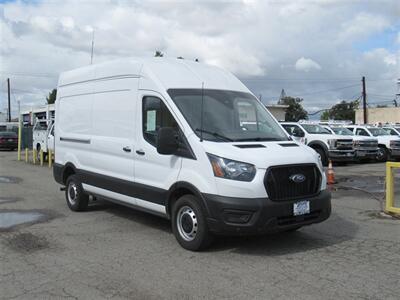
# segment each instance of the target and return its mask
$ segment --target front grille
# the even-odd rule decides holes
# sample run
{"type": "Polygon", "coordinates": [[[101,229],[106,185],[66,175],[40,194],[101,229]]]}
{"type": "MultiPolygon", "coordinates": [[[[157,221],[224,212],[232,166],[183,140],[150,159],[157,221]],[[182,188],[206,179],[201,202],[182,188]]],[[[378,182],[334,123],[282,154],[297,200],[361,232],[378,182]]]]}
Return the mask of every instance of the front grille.
{"type": "Polygon", "coordinates": [[[349,139],[348,140],[344,139],[338,139],[336,143],[336,148],[339,150],[353,150],[353,141],[349,139]]]}
{"type": "Polygon", "coordinates": [[[275,166],[268,169],[264,180],[264,184],[268,195],[271,200],[276,201],[294,200],[301,198],[305,198],[314,196],[318,193],[321,181],[321,174],[315,164],[302,164],[300,165],[295,165],[275,166]],[[299,174],[303,175],[306,178],[301,182],[295,182],[291,177],[299,174]]]}
{"type": "Polygon", "coordinates": [[[398,149],[400,149],[400,141],[393,141],[390,143],[391,147],[391,148],[398,149]]]}
{"type": "Polygon", "coordinates": [[[357,149],[362,150],[376,150],[378,147],[378,143],[375,141],[360,141],[355,145],[357,145],[357,149]]]}

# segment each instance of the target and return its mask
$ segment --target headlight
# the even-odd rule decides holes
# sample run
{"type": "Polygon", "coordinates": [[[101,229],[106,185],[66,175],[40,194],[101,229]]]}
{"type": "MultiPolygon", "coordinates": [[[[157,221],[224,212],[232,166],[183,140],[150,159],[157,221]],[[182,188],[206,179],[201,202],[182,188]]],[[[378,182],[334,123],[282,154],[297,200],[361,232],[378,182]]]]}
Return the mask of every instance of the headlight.
{"type": "Polygon", "coordinates": [[[256,169],[254,165],[243,162],[231,160],[210,154],[207,153],[209,159],[211,163],[214,174],[217,177],[234,180],[245,181],[249,182],[253,180],[256,173],[256,169]]]}
{"type": "Polygon", "coordinates": [[[336,148],[336,144],[337,140],[333,139],[329,139],[331,140],[328,140],[328,144],[330,149],[334,149],[336,148]]]}

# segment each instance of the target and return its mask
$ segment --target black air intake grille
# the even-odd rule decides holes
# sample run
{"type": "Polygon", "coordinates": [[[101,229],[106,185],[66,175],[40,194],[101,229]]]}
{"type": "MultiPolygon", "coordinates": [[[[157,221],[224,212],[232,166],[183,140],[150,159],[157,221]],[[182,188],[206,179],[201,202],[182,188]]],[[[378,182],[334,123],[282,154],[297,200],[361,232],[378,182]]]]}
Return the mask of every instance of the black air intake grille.
{"type": "MultiPolygon", "coordinates": [[[[268,169],[264,180],[264,184],[268,195],[271,200],[276,201],[294,200],[297,199],[315,196],[319,191],[321,180],[321,174],[315,164],[302,164],[300,165],[274,166],[268,169]],[[304,177],[302,182],[295,182],[293,179],[294,175],[303,175],[304,177]]],[[[297,176],[298,180],[301,176],[297,176]]]]}

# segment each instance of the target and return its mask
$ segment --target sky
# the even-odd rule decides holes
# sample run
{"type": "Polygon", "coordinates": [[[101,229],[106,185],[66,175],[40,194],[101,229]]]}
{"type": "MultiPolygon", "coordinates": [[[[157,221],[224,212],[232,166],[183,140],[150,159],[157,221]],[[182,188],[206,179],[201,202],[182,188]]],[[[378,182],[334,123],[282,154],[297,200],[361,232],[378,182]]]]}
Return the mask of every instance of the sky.
{"type": "Polygon", "coordinates": [[[267,104],[276,103],[283,88],[288,96],[304,98],[303,105],[310,113],[327,108],[343,100],[354,100],[361,96],[361,77],[366,76],[368,101],[371,105],[391,103],[399,89],[397,81],[400,77],[400,0],[327,0],[201,1],[77,0],[20,1],[0,0],[0,111],[5,112],[7,108],[6,79],[10,78],[12,94],[11,98],[13,115],[17,114],[18,100],[22,108],[45,103],[45,96],[57,85],[58,73],[90,64],[91,43],[94,30],[94,63],[130,56],[153,56],[156,50],[160,50],[168,57],[182,57],[225,68],[239,77],[250,90],[267,104]]]}

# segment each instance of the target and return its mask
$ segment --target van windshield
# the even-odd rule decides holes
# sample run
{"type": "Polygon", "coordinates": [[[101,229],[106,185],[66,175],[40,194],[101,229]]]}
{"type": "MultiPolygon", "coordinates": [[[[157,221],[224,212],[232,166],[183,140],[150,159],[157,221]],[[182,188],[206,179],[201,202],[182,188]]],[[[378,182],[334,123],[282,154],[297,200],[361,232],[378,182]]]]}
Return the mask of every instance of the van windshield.
{"type": "Polygon", "coordinates": [[[207,140],[222,142],[227,141],[284,141],[289,139],[278,124],[255,97],[248,93],[222,90],[200,89],[169,89],[168,93],[183,115],[195,133],[199,136],[202,131],[204,140],[207,140]],[[203,97],[203,116],[201,107],[202,101],[203,97]],[[201,125],[201,120],[203,118],[203,125],[201,125]]]}

